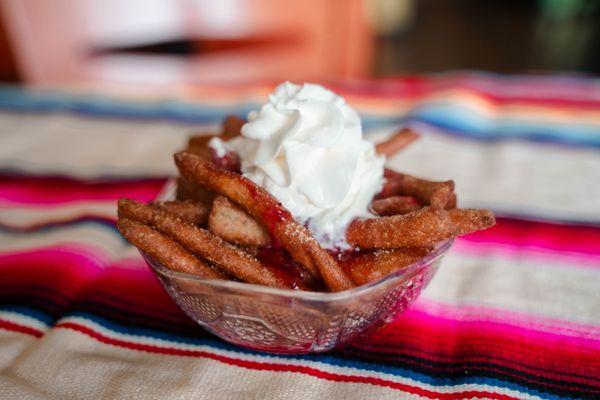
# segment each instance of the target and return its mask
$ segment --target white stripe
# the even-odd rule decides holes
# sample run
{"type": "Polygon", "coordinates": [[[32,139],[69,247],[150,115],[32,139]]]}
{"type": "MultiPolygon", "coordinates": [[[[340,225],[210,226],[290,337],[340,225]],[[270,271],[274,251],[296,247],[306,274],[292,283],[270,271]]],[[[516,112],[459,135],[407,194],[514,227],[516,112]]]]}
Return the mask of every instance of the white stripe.
{"type": "MultiPolygon", "coordinates": [[[[414,127],[425,134],[423,138],[389,161],[390,167],[432,179],[455,179],[461,204],[465,206],[491,206],[502,213],[536,215],[541,217],[583,221],[600,221],[600,186],[589,183],[600,181],[600,153],[595,149],[547,145],[517,140],[489,143],[441,134],[431,127],[421,124],[414,127]]],[[[198,126],[194,127],[160,122],[131,122],[77,117],[69,115],[31,115],[24,121],[20,114],[0,113],[0,131],[4,135],[0,152],[0,168],[15,168],[34,173],[55,173],[89,178],[107,175],[132,176],[166,175],[175,173],[172,157],[173,152],[184,147],[185,139],[196,129],[205,130],[210,128],[198,126]]]]}
{"type": "Polygon", "coordinates": [[[111,228],[103,226],[93,222],[85,222],[79,224],[55,228],[47,231],[42,231],[27,233],[12,233],[0,232],[0,240],[2,252],[25,251],[34,250],[41,247],[47,247],[61,245],[61,246],[70,244],[83,245],[91,249],[99,249],[97,256],[103,259],[98,262],[106,262],[126,257],[140,257],[136,249],[125,241],[118,232],[111,228]]]}
{"type": "Polygon", "coordinates": [[[46,323],[37,319],[17,312],[4,310],[0,310],[0,319],[12,322],[16,324],[28,327],[42,332],[46,331],[49,327],[46,323]]]}
{"type": "Polygon", "coordinates": [[[600,279],[600,268],[574,268],[569,264],[562,264],[560,260],[556,260],[539,263],[527,259],[505,258],[502,254],[486,253],[473,255],[450,251],[443,261],[441,266],[428,288],[423,293],[423,298],[456,306],[490,307],[550,318],[588,324],[600,324],[600,291],[597,286],[600,279]]]}
{"type": "Polygon", "coordinates": [[[83,216],[90,215],[106,218],[116,219],[116,200],[110,200],[108,201],[81,201],[58,204],[40,204],[18,205],[4,205],[0,206],[0,223],[13,227],[27,227],[29,226],[73,219],[83,216]]]}
{"type": "Polygon", "coordinates": [[[18,169],[31,173],[58,174],[84,178],[91,178],[109,175],[124,176],[162,176],[176,173],[172,158],[173,153],[185,147],[187,137],[198,131],[215,130],[214,126],[195,124],[177,124],[155,121],[150,122],[77,117],[66,114],[44,114],[28,115],[25,119],[22,114],[0,112],[0,133],[2,137],[2,144],[0,148],[0,168],[11,169],[18,169]]]}
{"type": "Polygon", "coordinates": [[[494,254],[497,257],[518,262],[523,259],[542,265],[548,263],[563,266],[567,268],[591,268],[596,269],[600,268],[600,255],[594,254],[589,254],[575,251],[557,250],[550,250],[542,247],[530,246],[523,246],[519,244],[477,242],[471,243],[458,237],[452,249],[462,254],[478,255],[477,254],[486,256],[494,254]]]}
{"type": "Polygon", "coordinates": [[[390,168],[435,180],[454,179],[461,207],[490,207],[499,212],[517,215],[528,214],[545,218],[553,218],[586,222],[593,221],[600,222],[600,185],[591,184],[600,181],[600,152],[596,149],[568,147],[514,140],[489,143],[441,134],[432,128],[421,124],[414,126],[415,130],[423,133],[423,137],[405,150],[388,161],[390,168]]]}

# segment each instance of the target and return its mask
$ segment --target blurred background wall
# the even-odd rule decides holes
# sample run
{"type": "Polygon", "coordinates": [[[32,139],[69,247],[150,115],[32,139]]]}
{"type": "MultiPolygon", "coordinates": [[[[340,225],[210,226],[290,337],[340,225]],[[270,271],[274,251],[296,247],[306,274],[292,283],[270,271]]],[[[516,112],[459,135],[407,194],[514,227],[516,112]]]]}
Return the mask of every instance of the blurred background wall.
{"type": "Polygon", "coordinates": [[[600,1],[588,0],[219,0],[0,0],[0,79],[9,82],[21,82],[33,85],[50,85],[76,82],[101,85],[120,84],[162,86],[208,83],[235,83],[261,80],[383,77],[396,75],[463,69],[473,69],[511,73],[558,71],[600,73],[600,1]]]}

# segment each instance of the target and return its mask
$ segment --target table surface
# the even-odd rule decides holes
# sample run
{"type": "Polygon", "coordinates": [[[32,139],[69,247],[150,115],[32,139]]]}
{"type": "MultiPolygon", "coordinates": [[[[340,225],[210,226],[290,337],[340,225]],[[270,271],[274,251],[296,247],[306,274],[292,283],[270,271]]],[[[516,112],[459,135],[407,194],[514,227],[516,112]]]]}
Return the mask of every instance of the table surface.
{"type": "Polygon", "coordinates": [[[11,87],[0,87],[0,398],[41,399],[69,398],[86,399],[141,398],[145,399],[374,398],[600,398],[600,80],[559,76],[503,76],[475,73],[453,73],[440,75],[347,83],[328,82],[362,114],[367,137],[376,140],[400,125],[410,126],[424,135],[413,147],[387,161],[391,167],[428,178],[456,180],[461,207],[490,207],[498,214],[497,226],[459,239],[429,286],[411,309],[391,324],[346,348],[320,355],[274,356],[240,349],[215,338],[198,327],[173,304],[134,249],[121,238],[114,225],[117,197],[129,197],[146,201],[155,197],[168,177],[175,173],[171,157],[191,133],[211,130],[225,114],[244,114],[262,101],[272,85],[197,88],[175,100],[93,95],[71,90],[27,90],[11,87]]]}

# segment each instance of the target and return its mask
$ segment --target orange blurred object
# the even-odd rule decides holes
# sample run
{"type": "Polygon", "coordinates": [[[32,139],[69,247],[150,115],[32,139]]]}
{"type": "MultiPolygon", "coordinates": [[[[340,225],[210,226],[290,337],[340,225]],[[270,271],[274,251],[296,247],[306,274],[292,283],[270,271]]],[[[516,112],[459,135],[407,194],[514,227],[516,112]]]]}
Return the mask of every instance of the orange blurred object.
{"type": "Polygon", "coordinates": [[[308,80],[329,77],[362,77],[370,72],[374,38],[368,23],[363,0],[314,0],[292,1],[264,0],[79,0],[75,2],[68,0],[41,1],[37,0],[0,0],[2,20],[20,73],[25,82],[36,85],[49,85],[71,83],[153,85],[187,85],[201,83],[232,83],[253,81],[308,80]],[[139,47],[181,40],[191,44],[192,51],[187,55],[140,53],[139,47]]]}

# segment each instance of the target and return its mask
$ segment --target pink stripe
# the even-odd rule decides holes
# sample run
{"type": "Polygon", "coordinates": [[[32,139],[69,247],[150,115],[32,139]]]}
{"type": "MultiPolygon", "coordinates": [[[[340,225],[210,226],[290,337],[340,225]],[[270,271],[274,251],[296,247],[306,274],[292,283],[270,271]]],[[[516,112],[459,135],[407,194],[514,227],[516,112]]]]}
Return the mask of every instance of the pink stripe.
{"type": "MultiPolygon", "coordinates": [[[[31,266],[39,266],[72,272],[78,275],[94,275],[103,270],[111,268],[122,268],[128,271],[140,270],[151,273],[144,260],[140,257],[121,259],[116,262],[110,261],[111,257],[105,249],[84,243],[69,242],[24,250],[5,251],[0,253],[0,273],[4,273],[3,268],[13,269],[16,262],[31,266]]],[[[36,274],[29,274],[27,270],[18,269],[13,272],[24,277],[37,278],[36,274]]]]}
{"type": "Polygon", "coordinates": [[[577,84],[572,81],[543,79],[516,80],[487,78],[474,75],[457,74],[435,78],[419,76],[384,79],[377,81],[365,81],[346,84],[338,81],[328,85],[344,95],[357,95],[371,97],[379,99],[393,99],[402,98],[419,99],[442,92],[455,90],[469,92],[495,105],[500,105],[520,103],[560,109],[568,109],[576,111],[583,108],[593,110],[600,109],[600,90],[590,90],[590,83],[577,84]]]}
{"type": "Polygon", "coordinates": [[[474,321],[494,323],[502,323],[513,326],[517,328],[532,329],[542,332],[575,337],[600,341],[600,325],[578,323],[570,321],[544,317],[539,315],[526,314],[513,311],[490,307],[457,305],[449,305],[421,297],[413,305],[412,310],[435,317],[444,318],[464,322],[474,321]]]}
{"type": "Polygon", "coordinates": [[[116,200],[121,197],[127,197],[143,201],[149,201],[155,198],[165,183],[165,179],[152,179],[136,181],[109,182],[105,181],[80,181],[66,178],[48,177],[22,177],[0,176],[0,202],[12,204],[16,203],[27,204],[41,204],[48,205],[85,200],[93,200],[97,201],[106,200],[116,200]]]}
{"type": "Polygon", "coordinates": [[[474,243],[499,243],[515,247],[536,248],[557,252],[566,252],[587,254],[596,256],[600,255],[600,228],[587,226],[552,224],[552,223],[502,218],[498,218],[496,225],[491,228],[461,237],[461,241],[468,241],[474,243]]]}
{"type": "MultiPolygon", "coordinates": [[[[560,354],[569,355],[585,354],[591,351],[600,357],[600,336],[591,332],[589,337],[573,337],[535,330],[531,326],[530,328],[514,326],[503,322],[474,320],[475,321],[460,321],[445,317],[436,317],[416,309],[410,309],[401,316],[399,321],[404,328],[398,331],[400,337],[403,332],[407,332],[405,325],[409,324],[420,331],[443,332],[452,333],[463,332],[479,343],[484,343],[483,339],[487,337],[506,338],[514,341],[520,346],[534,345],[538,347],[547,347],[548,350],[559,344],[561,348],[554,349],[556,355],[560,354]]],[[[428,337],[422,342],[439,343],[457,343],[452,336],[437,335],[428,337]]],[[[501,347],[501,343],[489,342],[487,346],[501,347]]],[[[468,343],[467,337],[461,337],[460,343],[468,343]]],[[[549,357],[553,353],[547,353],[549,357]]]]}
{"type": "Polygon", "coordinates": [[[50,246],[33,250],[12,252],[0,254],[0,286],[7,290],[14,286],[19,292],[21,287],[30,287],[49,288],[70,300],[98,296],[121,298],[143,310],[151,309],[168,316],[179,315],[183,319],[183,314],[172,301],[141,257],[111,261],[109,255],[101,249],[93,246],[81,244],[65,244],[57,246],[50,246]]]}

